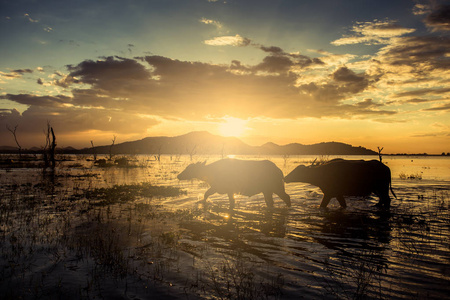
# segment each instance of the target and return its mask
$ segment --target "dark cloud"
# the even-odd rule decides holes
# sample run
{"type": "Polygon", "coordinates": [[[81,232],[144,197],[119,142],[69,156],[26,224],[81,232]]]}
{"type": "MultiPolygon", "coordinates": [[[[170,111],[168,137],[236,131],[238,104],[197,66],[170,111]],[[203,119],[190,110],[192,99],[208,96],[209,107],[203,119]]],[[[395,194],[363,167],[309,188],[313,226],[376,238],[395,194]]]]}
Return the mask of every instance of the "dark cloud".
{"type": "Polygon", "coordinates": [[[263,62],[258,65],[254,68],[254,70],[261,71],[265,71],[271,73],[284,73],[290,70],[290,69],[294,64],[294,63],[289,57],[283,56],[266,56],[263,60],[263,62]]]}
{"type": "Polygon", "coordinates": [[[417,89],[415,90],[398,93],[392,96],[397,98],[400,97],[413,97],[429,95],[438,95],[445,94],[450,92],[450,88],[427,88],[423,89],[417,89]]]}
{"type": "Polygon", "coordinates": [[[300,86],[300,90],[311,95],[316,101],[330,103],[338,103],[339,101],[363,91],[370,86],[371,83],[377,81],[377,78],[373,79],[363,73],[361,74],[357,74],[346,67],[341,67],[331,74],[330,75],[330,79],[325,83],[318,84],[316,83],[311,83],[300,86]]]}
{"type": "Polygon", "coordinates": [[[17,70],[13,70],[7,73],[4,73],[0,71],[0,75],[5,77],[8,78],[20,78],[25,74],[29,74],[33,73],[33,70],[29,69],[15,69],[17,70]]]}
{"type": "Polygon", "coordinates": [[[339,106],[340,111],[350,118],[354,117],[372,115],[393,115],[398,113],[394,111],[379,109],[385,104],[377,103],[371,99],[364,99],[363,101],[359,102],[352,105],[348,105],[344,104],[339,106]]]}
{"type": "Polygon", "coordinates": [[[356,104],[357,107],[361,108],[378,107],[383,106],[382,104],[376,103],[372,100],[374,99],[364,99],[364,100],[356,104]]]}
{"type": "Polygon", "coordinates": [[[285,54],[283,50],[279,47],[273,46],[270,47],[260,46],[260,49],[264,51],[265,52],[267,52],[275,54],[285,54]]]}
{"type": "Polygon", "coordinates": [[[2,119],[2,120],[9,117],[16,117],[20,116],[20,112],[16,109],[0,109],[0,119],[2,119]]]}
{"type": "Polygon", "coordinates": [[[251,68],[244,65],[239,61],[237,60],[233,60],[230,65],[229,69],[232,71],[238,71],[242,72],[247,73],[251,72],[251,68]]]}
{"type": "Polygon", "coordinates": [[[414,99],[409,99],[404,102],[409,103],[414,103],[416,104],[421,103],[425,103],[430,101],[430,100],[419,98],[412,98],[414,99]]]}
{"type": "Polygon", "coordinates": [[[359,82],[367,80],[363,76],[359,76],[354,72],[346,67],[341,67],[332,74],[332,76],[335,81],[346,82],[359,82]]]}
{"type": "Polygon", "coordinates": [[[385,109],[381,109],[385,104],[376,103],[371,99],[365,99],[365,100],[351,104],[333,104],[323,103],[312,112],[310,116],[318,117],[327,116],[331,116],[338,117],[346,119],[361,118],[365,118],[368,116],[376,117],[374,116],[388,116],[397,114],[397,112],[385,109]]]}
{"type": "Polygon", "coordinates": [[[307,56],[296,53],[286,53],[282,48],[273,46],[269,47],[258,45],[258,48],[262,50],[267,53],[270,53],[270,55],[265,57],[262,63],[256,65],[253,69],[257,71],[263,71],[271,73],[285,73],[290,71],[292,67],[305,68],[312,65],[323,65],[324,63],[318,58],[311,58],[307,56]]]}
{"type": "Polygon", "coordinates": [[[35,107],[39,107],[43,106],[48,107],[60,107],[71,102],[72,98],[70,97],[60,95],[56,96],[39,96],[27,94],[15,94],[17,95],[10,94],[5,95],[0,95],[0,99],[6,99],[20,104],[29,105],[35,107]]]}
{"type": "Polygon", "coordinates": [[[75,84],[81,83],[81,81],[70,75],[59,75],[62,77],[59,79],[55,80],[51,82],[52,85],[61,86],[59,87],[67,88],[74,84],[75,84]]]}
{"type": "Polygon", "coordinates": [[[20,74],[29,73],[33,73],[33,70],[29,69],[18,69],[14,70],[11,72],[20,74]]]}
{"type": "Polygon", "coordinates": [[[450,69],[450,61],[448,58],[450,55],[450,37],[430,36],[417,36],[415,37],[405,37],[399,38],[392,44],[380,50],[378,58],[383,64],[394,66],[408,66],[414,69],[410,72],[423,76],[424,76],[437,69],[446,70],[450,69]]]}
{"type": "Polygon", "coordinates": [[[118,57],[106,57],[105,59],[96,61],[88,60],[82,62],[76,66],[69,65],[68,68],[71,77],[79,78],[78,79],[80,83],[91,84],[93,87],[107,90],[112,89],[116,86],[125,86],[123,81],[127,79],[127,84],[133,83],[135,81],[147,80],[150,75],[147,69],[135,60],[118,57]]]}
{"type": "Polygon", "coordinates": [[[450,5],[441,5],[434,11],[429,14],[425,19],[425,24],[433,29],[433,30],[450,31],[450,5]]]}
{"type": "Polygon", "coordinates": [[[450,111],[450,103],[446,103],[448,104],[445,104],[429,108],[424,109],[424,111],[450,111]]]}

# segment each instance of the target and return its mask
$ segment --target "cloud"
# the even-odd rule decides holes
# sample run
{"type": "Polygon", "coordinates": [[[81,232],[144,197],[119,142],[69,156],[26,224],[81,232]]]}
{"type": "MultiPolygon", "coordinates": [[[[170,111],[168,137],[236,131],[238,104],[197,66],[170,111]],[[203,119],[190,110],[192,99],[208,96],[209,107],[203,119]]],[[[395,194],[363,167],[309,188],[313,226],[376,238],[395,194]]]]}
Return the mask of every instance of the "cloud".
{"type": "Polygon", "coordinates": [[[37,23],[40,21],[36,19],[32,19],[30,15],[27,13],[26,14],[25,12],[24,17],[28,19],[28,21],[33,23],[37,23]]]}
{"type": "MultiPolygon", "coordinates": [[[[51,109],[45,106],[33,106],[20,114],[16,109],[0,111],[0,124],[4,129],[6,124],[18,124],[18,135],[20,139],[26,141],[29,146],[39,146],[45,144],[43,131],[46,127],[48,120],[55,130],[57,140],[61,141],[64,140],[67,145],[86,145],[100,133],[103,137],[108,136],[108,138],[114,134],[121,136],[136,135],[143,135],[149,127],[155,126],[160,122],[153,118],[144,117],[122,111],[99,109],[87,109],[72,107],[54,107],[51,109]]],[[[0,137],[3,141],[7,140],[9,133],[4,130],[0,132],[0,137]]],[[[59,145],[64,145],[59,141],[59,145]]],[[[108,142],[104,140],[103,143],[108,142]]]]}
{"type": "Polygon", "coordinates": [[[22,74],[23,75],[25,73],[33,73],[33,70],[29,69],[15,69],[17,70],[13,70],[12,73],[22,74]]]}
{"type": "Polygon", "coordinates": [[[332,74],[332,76],[335,81],[348,82],[361,82],[365,80],[364,76],[359,76],[354,72],[346,67],[341,67],[332,74]]]}
{"type": "Polygon", "coordinates": [[[217,29],[222,29],[223,25],[219,22],[214,20],[203,18],[199,20],[201,21],[200,22],[204,24],[211,25],[215,26],[217,29]]]}
{"type": "Polygon", "coordinates": [[[432,10],[431,9],[430,5],[420,3],[416,3],[413,8],[412,11],[414,15],[423,15],[428,13],[432,10]]]}
{"type": "Polygon", "coordinates": [[[395,94],[393,97],[409,97],[413,96],[413,97],[429,95],[438,95],[450,93],[450,88],[427,88],[425,89],[418,89],[410,91],[407,91],[395,94]]]}
{"type": "MultiPolygon", "coordinates": [[[[228,64],[218,64],[190,61],[183,61],[155,55],[134,58],[104,57],[97,60],[85,60],[77,64],[67,66],[68,73],[57,72],[50,76],[52,80],[46,82],[41,78],[36,78],[36,82],[44,88],[50,85],[63,87],[67,95],[54,95],[53,89],[46,94],[37,95],[33,93],[7,94],[0,98],[30,107],[20,115],[5,111],[1,112],[3,122],[11,124],[43,124],[26,127],[28,131],[37,133],[36,126],[44,128],[47,120],[63,134],[93,130],[106,133],[114,132],[136,134],[142,134],[157,123],[160,118],[170,119],[203,121],[226,116],[245,118],[257,117],[295,119],[305,117],[315,117],[362,118],[393,115],[398,112],[389,109],[387,105],[362,95],[379,81],[379,77],[367,72],[354,71],[350,66],[336,66],[337,60],[330,59],[333,54],[322,52],[322,57],[311,57],[298,53],[289,53],[278,47],[269,47],[253,44],[256,48],[267,54],[262,60],[248,66],[235,59],[228,64]]],[[[21,74],[27,71],[12,74],[21,74]]]]}
{"type": "Polygon", "coordinates": [[[394,39],[391,44],[383,48],[379,51],[377,59],[379,59],[385,66],[389,65],[392,69],[398,69],[394,72],[399,72],[401,68],[408,67],[405,71],[411,74],[420,74],[423,76],[438,69],[444,70],[448,70],[450,66],[450,61],[448,57],[450,54],[450,38],[446,36],[415,36],[413,37],[402,37],[394,39]]]}
{"type": "Polygon", "coordinates": [[[214,37],[213,39],[205,40],[204,43],[211,46],[235,46],[244,47],[250,45],[251,41],[250,39],[241,36],[237,34],[234,36],[228,36],[214,37]]]}
{"type": "Polygon", "coordinates": [[[362,101],[356,103],[352,105],[343,104],[337,108],[342,112],[342,114],[349,118],[356,117],[363,118],[372,115],[380,116],[381,115],[392,115],[397,114],[397,111],[385,110],[379,109],[385,104],[377,103],[372,99],[365,99],[362,101]]]}
{"type": "Polygon", "coordinates": [[[33,73],[33,70],[29,69],[15,69],[17,70],[13,70],[7,73],[3,72],[0,71],[0,79],[8,79],[21,78],[23,75],[28,73],[29,74],[33,73]]]}
{"type": "Polygon", "coordinates": [[[251,68],[253,71],[271,73],[275,73],[282,74],[292,72],[300,72],[311,66],[318,65],[324,65],[324,63],[321,59],[317,58],[312,58],[305,55],[301,55],[300,53],[288,53],[279,47],[273,46],[268,47],[261,45],[255,44],[251,44],[255,47],[269,54],[268,56],[264,57],[262,62],[255,66],[251,68]]]}
{"type": "Polygon", "coordinates": [[[259,46],[261,47],[259,48],[265,52],[271,53],[274,54],[285,54],[285,52],[279,47],[273,46],[269,47],[263,46],[259,46]]]}
{"type": "Polygon", "coordinates": [[[331,44],[338,46],[343,45],[353,44],[357,44],[361,43],[369,45],[378,44],[385,44],[389,43],[390,39],[396,37],[411,33],[416,30],[412,28],[405,28],[399,25],[397,21],[389,20],[380,21],[376,20],[372,22],[359,22],[354,25],[351,30],[355,35],[346,36],[337,40],[331,42],[331,44]]]}
{"type": "Polygon", "coordinates": [[[28,94],[15,94],[17,95],[9,94],[4,95],[0,95],[0,99],[4,99],[12,101],[21,104],[39,107],[41,106],[50,107],[60,107],[65,105],[63,104],[68,104],[72,101],[70,97],[60,95],[56,96],[40,96],[28,94]]]}
{"type": "Polygon", "coordinates": [[[34,72],[33,70],[29,69],[17,69],[8,72],[4,72],[0,71],[0,83],[5,83],[5,80],[13,80],[22,78],[25,74],[30,74],[34,72]]]}
{"type": "Polygon", "coordinates": [[[424,111],[450,111],[450,103],[446,103],[446,104],[439,105],[429,108],[424,109],[424,111]]]}
{"type": "Polygon", "coordinates": [[[117,97],[121,97],[125,94],[132,93],[135,84],[141,85],[142,81],[146,81],[149,77],[149,71],[141,64],[137,60],[118,57],[107,57],[96,61],[90,60],[84,61],[75,66],[71,65],[68,66],[69,74],[66,78],[65,83],[69,83],[68,81],[76,83],[81,83],[90,85],[94,88],[101,91],[101,94],[105,93],[108,94],[108,91],[113,91],[117,93],[117,97]],[[120,86],[121,91],[117,90],[120,86]]]}
{"type": "Polygon", "coordinates": [[[442,5],[428,15],[427,16],[424,21],[427,26],[431,28],[432,28],[433,31],[449,31],[450,29],[450,5],[442,5]]]}
{"type": "Polygon", "coordinates": [[[266,56],[261,63],[257,65],[254,69],[258,71],[260,71],[272,73],[284,73],[288,71],[294,64],[294,63],[289,57],[283,56],[266,56]]]}
{"type": "Polygon", "coordinates": [[[61,78],[53,80],[50,84],[64,88],[68,88],[74,84],[77,84],[81,82],[75,77],[71,75],[68,75],[59,73],[55,73],[56,77],[57,76],[61,78]]]}
{"type": "MultiPolygon", "coordinates": [[[[146,118],[141,118],[133,113],[132,115],[122,111],[107,110],[106,112],[102,109],[90,109],[70,108],[68,109],[61,109],[53,112],[54,115],[51,119],[54,127],[65,133],[74,133],[92,130],[93,129],[106,132],[115,132],[119,134],[136,133],[145,133],[147,128],[158,124],[157,120],[146,118]]],[[[45,117],[49,115],[47,110],[35,108],[36,109],[29,110],[23,113],[23,117],[30,117],[36,119],[36,124],[42,124],[45,117]]]]}
{"type": "Polygon", "coordinates": [[[314,50],[310,49],[309,52],[316,53],[322,55],[319,60],[324,64],[328,66],[339,66],[344,65],[353,60],[358,57],[356,56],[358,55],[351,54],[345,53],[347,54],[334,54],[330,52],[322,50],[314,50]]]}

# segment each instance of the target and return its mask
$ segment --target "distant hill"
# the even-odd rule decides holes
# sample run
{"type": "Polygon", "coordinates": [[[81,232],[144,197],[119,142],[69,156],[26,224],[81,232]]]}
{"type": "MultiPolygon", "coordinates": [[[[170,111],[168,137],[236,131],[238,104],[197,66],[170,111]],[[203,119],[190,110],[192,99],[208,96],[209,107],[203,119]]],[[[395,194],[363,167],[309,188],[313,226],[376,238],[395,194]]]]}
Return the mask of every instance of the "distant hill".
{"type": "MultiPolygon", "coordinates": [[[[93,154],[94,152],[98,154],[109,154],[111,149],[113,154],[169,154],[173,155],[186,154],[213,154],[258,155],[377,155],[378,153],[360,146],[356,147],[348,144],[336,142],[326,142],[309,145],[305,145],[297,143],[293,143],[285,145],[280,145],[270,142],[264,144],[260,146],[251,146],[234,137],[224,137],[211,134],[205,131],[197,131],[174,137],[161,136],[157,137],[148,137],[140,140],[121,143],[115,145],[111,148],[111,145],[99,146],[92,148],[76,149],[72,147],[56,148],[57,153],[74,154],[93,154]]],[[[18,153],[17,147],[4,146],[0,146],[0,153],[18,153]]],[[[38,153],[43,150],[39,148],[33,148],[29,149],[23,149],[21,153],[38,153]]]]}
{"type": "MultiPolygon", "coordinates": [[[[75,148],[69,146],[67,147],[56,147],[56,152],[59,153],[75,153],[80,150],[78,150],[75,148]]],[[[0,153],[17,153],[19,152],[18,147],[8,146],[0,146],[0,153]]],[[[25,154],[31,154],[38,153],[42,152],[43,149],[38,147],[33,147],[26,149],[22,149],[22,153],[25,154]]]]}
{"type": "Polygon", "coordinates": [[[0,146],[0,151],[3,153],[9,152],[13,152],[18,151],[18,148],[17,147],[7,146],[0,146]]]}
{"type": "MultiPolygon", "coordinates": [[[[197,131],[182,135],[173,137],[162,136],[158,137],[148,137],[140,140],[121,143],[112,147],[112,153],[117,154],[170,154],[174,155],[181,154],[230,154],[243,155],[250,154],[273,155],[377,155],[377,152],[361,147],[356,147],[347,144],[336,142],[329,142],[310,145],[304,145],[295,143],[284,145],[279,145],[270,142],[260,146],[251,146],[234,137],[224,137],[211,134],[205,131],[197,131]]],[[[94,151],[98,154],[110,154],[111,145],[105,146],[98,146],[94,148],[87,148],[75,151],[68,151],[72,153],[92,154],[94,151]]]]}

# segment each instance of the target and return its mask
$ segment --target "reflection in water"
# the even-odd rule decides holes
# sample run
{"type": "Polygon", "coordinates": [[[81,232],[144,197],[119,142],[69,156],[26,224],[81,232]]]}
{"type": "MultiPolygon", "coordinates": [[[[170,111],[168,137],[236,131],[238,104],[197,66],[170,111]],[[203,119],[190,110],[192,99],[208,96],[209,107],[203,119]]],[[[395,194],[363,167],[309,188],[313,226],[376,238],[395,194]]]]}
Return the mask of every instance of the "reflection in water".
{"type": "MultiPolygon", "coordinates": [[[[245,273],[269,280],[282,278],[283,285],[281,299],[314,298],[366,299],[437,298],[444,298],[448,295],[450,279],[448,264],[450,257],[450,220],[450,210],[448,181],[438,173],[439,180],[431,180],[426,176],[435,169],[427,168],[422,181],[403,181],[398,179],[398,172],[416,172],[415,168],[403,170],[403,161],[386,158],[393,172],[393,186],[399,199],[393,200],[391,211],[384,212],[372,207],[378,200],[375,196],[364,200],[348,199],[348,209],[339,210],[336,201],[331,202],[328,210],[318,209],[322,195],[318,188],[308,185],[287,185],[286,191],[292,198],[292,208],[285,208],[281,200],[275,196],[275,209],[267,210],[262,193],[251,197],[237,197],[237,209],[230,211],[227,195],[214,195],[205,210],[197,202],[208,188],[196,181],[180,183],[175,176],[190,163],[189,158],[175,162],[170,161],[168,157],[162,157],[160,162],[149,163],[148,168],[124,169],[115,168],[67,169],[66,174],[27,170],[0,171],[0,179],[5,189],[8,185],[17,194],[28,195],[41,190],[30,191],[37,183],[48,189],[45,195],[70,194],[87,187],[110,187],[116,184],[147,182],[156,185],[172,185],[187,191],[186,195],[172,198],[154,199],[142,206],[154,210],[156,216],[170,216],[153,221],[159,226],[159,233],[195,262],[189,272],[177,274],[185,281],[198,274],[210,274],[221,267],[239,265],[239,260],[250,263],[245,273]],[[189,216],[179,219],[177,213],[189,216]],[[20,182],[32,182],[23,187],[20,182]],[[91,177],[88,173],[98,174],[91,177]]],[[[159,238],[154,227],[150,227],[141,234],[150,241],[159,238]]],[[[283,166],[283,170],[286,175],[299,161],[294,159],[283,166]]],[[[282,158],[269,158],[281,166],[285,163],[282,158]]],[[[439,161],[440,171],[446,163],[439,161]]],[[[414,159],[415,167],[420,160],[414,159]]],[[[160,254],[165,255],[166,247],[160,254]]]]}
{"type": "Polygon", "coordinates": [[[390,217],[390,213],[385,211],[373,211],[351,212],[343,210],[329,211],[323,214],[324,219],[321,228],[324,238],[316,238],[328,248],[338,249],[342,246],[352,245],[355,247],[361,247],[367,249],[371,249],[373,244],[382,245],[389,244],[391,227],[389,221],[390,217]],[[333,236],[337,239],[327,240],[328,236],[333,236]]]}
{"type": "Polygon", "coordinates": [[[285,237],[287,228],[288,209],[276,209],[272,210],[264,209],[260,212],[256,211],[234,210],[231,212],[226,208],[214,204],[211,209],[203,214],[202,220],[196,220],[181,224],[181,227],[189,231],[193,239],[198,240],[206,240],[216,247],[235,251],[239,251],[254,255],[263,260],[270,261],[270,257],[265,253],[268,247],[276,247],[277,245],[274,238],[281,238],[285,237]]]}

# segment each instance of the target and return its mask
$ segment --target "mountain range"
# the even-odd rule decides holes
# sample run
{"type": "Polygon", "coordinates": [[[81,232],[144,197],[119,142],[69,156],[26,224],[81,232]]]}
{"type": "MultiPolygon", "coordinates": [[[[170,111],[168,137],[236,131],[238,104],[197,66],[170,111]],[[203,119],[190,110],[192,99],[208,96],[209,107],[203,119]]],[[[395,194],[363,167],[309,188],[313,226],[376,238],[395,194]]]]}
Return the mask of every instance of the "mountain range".
{"type": "MultiPolygon", "coordinates": [[[[260,146],[251,146],[234,137],[224,137],[212,134],[205,131],[195,131],[183,135],[171,137],[164,136],[152,137],[147,137],[140,140],[125,142],[113,145],[107,145],[80,149],[76,149],[72,147],[61,148],[57,149],[59,153],[74,154],[111,154],[168,154],[172,155],[191,154],[218,154],[227,155],[231,154],[238,155],[302,155],[377,155],[378,153],[360,146],[356,147],[348,144],[337,142],[326,142],[309,145],[294,143],[284,145],[280,145],[270,142],[264,144],[260,146]]],[[[0,148],[0,152],[6,153],[17,152],[17,147],[4,146],[0,148]]],[[[34,148],[21,151],[24,153],[38,153],[42,149],[34,148]]]]}
{"type": "Polygon", "coordinates": [[[272,155],[377,155],[378,153],[360,146],[356,147],[344,143],[334,142],[327,142],[310,145],[305,145],[297,143],[293,143],[285,145],[279,145],[269,142],[260,146],[251,146],[234,137],[224,137],[212,134],[205,131],[197,131],[174,137],[161,136],[157,137],[148,137],[140,140],[121,143],[113,146],[109,145],[82,149],[73,153],[92,154],[92,153],[103,154],[109,154],[111,150],[113,154],[169,154],[173,155],[184,154],[219,154],[226,155],[230,154],[241,155],[251,154],[272,155]]]}

